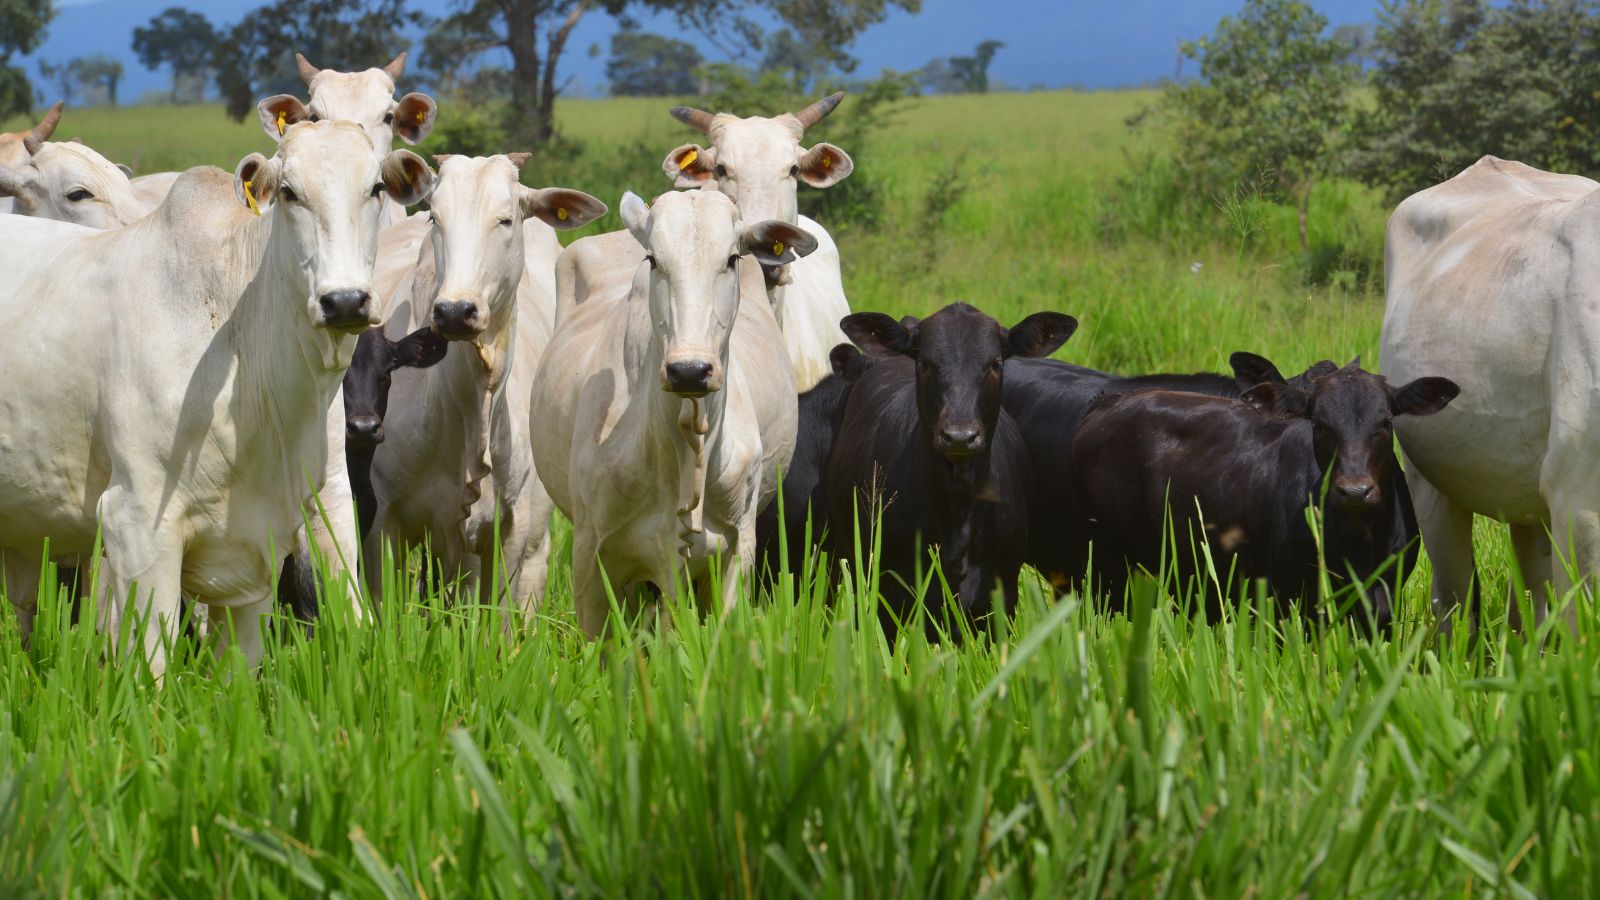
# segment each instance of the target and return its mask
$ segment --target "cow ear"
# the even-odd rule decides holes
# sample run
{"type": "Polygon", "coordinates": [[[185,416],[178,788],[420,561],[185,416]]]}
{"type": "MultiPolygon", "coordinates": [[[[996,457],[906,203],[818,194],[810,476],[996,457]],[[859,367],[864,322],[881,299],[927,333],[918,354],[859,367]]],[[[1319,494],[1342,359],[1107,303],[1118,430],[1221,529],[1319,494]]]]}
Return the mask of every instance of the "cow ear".
{"type": "Polygon", "coordinates": [[[557,187],[538,189],[522,188],[520,192],[521,206],[525,217],[535,217],[558,229],[572,229],[584,226],[607,212],[608,207],[598,199],[581,191],[557,187]]]}
{"type": "Polygon", "coordinates": [[[279,94],[261,101],[258,105],[258,114],[265,133],[275,142],[280,141],[290,125],[310,119],[309,109],[297,98],[286,94],[279,94]]]}
{"type": "Polygon", "coordinates": [[[417,154],[407,150],[393,150],[385,157],[380,168],[385,187],[391,197],[405,207],[422,201],[431,194],[436,182],[436,175],[417,154]]]}
{"type": "Polygon", "coordinates": [[[1309,395],[1285,383],[1268,381],[1260,383],[1242,393],[1240,399],[1253,407],[1269,414],[1285,418],[1296,418],[1305,416],[1309,409],[1309,395]]]}
{"type": "Polygon", "coordinates": [[[10,197],[21,193],[33,179],[27,170],[0,165],[0,197],[10,197]]]}
{"type": "Polygon", "coordinates": [[[839,326],[853,342],[866,353],[875,356],[911,355],[915,329],[908,329],[892,318],[882,313],[856,313],[842,318],[839,326]]]}
{"type": "Polygon", "coordinates": [[[1441,411],[1460,394],[1460,388],[1454,381],[1440,377],[1424,377],[1415,380],[1398,389],[1391,390],[1390,404],[1392,413],[1398,415],[1428,416],[1441,411]]]}
{"type": "Polygon", "coordinates": [[[414,145],[423,141],[430,134],[435,122],[437,111],[435,101],[426,95],[413,92],[405,95],[399,100],[394,110],[392,128],[395,134],[407,143],[414,145]]]}
{"type": "Polygon", "coordinates": [[[403,338],[394,345],[393,368],[411,367],[418,368],[430,367],[443,360],[448,349],[449,341],[428,326],[417,330],[403,338]]]}
{"type": "Polygon", "coordinates": [[[842,343],[835,346],[830,352],[830,366],[833,373],[847,384],[853,383],[873,365],[871,359],[863,354],[854,344],[842,343]]]}
{"type": "Polygon", "coordinates": [[[625,225],[641,246],[648,248],[648,234],[649,212],[648,207],[642,199],[629,190],[624,195],[621,201],[619,212],[625,225]]]}
{"type": "Polygon", "coordinates": [[[234,183],[237,198],[248,207],[258,212],[260,208],[270,202],[277,189],[279,172],[277,160],[270,160],[258,153],[252,153],[243,158],[236,167],[234,183]]]}
{"type": "Polygon", "coordinates": [[[1048,356],[1068,340],[1076,330],[1078,324],[1076,318],[1055,312],[1041,312],[1029,316],[1007,331],[1007,357],[1035,358],[1048,356]]]}
{"type": "Polygon", "coordinates": [[[814,236],[798,226],[777,220],[765,220],[742,229],[740,240],[741,251],[753,255],[762,263],[771,266],[786,265],[812,253],[818,245],[814,236]]]}
{"type": "Polygon", "coordinates": [[[685,144],[668,153],[662,164],[664,173],[673,180],[676,187],[683,188],[694,188],[702,186],[713,178],[715,163],[715,150],[701,147],[697,144],[685,144]]]}
{"type": "Polygon", "coordinates": [[[816,188],[826,188],[844,179],[853,172],[853,161],[845,152],[833,145],[826,143],[818,143],[803,154],[799,161],[799,177],[809,185],[816,188]]]}
{"type": "Polygon", "coordinates": [[[1243,391],[1248,390],[1256,385],[1269,382],[1282,384],[1285,380],[1278,368],[1272,362],[1257,354],[1241,351],[1230,354],[1229,361],[1239,387],[1243,391]]]}

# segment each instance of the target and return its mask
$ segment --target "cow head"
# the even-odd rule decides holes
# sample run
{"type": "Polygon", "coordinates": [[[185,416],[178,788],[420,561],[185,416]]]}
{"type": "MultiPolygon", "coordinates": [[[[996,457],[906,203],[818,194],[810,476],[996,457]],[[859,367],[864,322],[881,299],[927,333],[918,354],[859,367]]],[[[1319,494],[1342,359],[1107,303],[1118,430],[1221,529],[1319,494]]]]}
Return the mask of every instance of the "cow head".
{"type": "Polygon", "coordinates": [[[1375,509],[1384,501],[1381,486],[1394,463],[1392,419],[1397,415],[1429,416],[1444,409],[1459,393],[1459,387],[1449,379],[1424,376],[1396,389],[1380,376],[1360,369],[1359,360],[1329,373],[1307,376],[1307,390],[1288,382],[1266,382],[1247,391],[1247,398],[1269,405],[1282,415],[1307,417],[1311,422],[1314,450],[1320,470],[1330,475],[1328,499],[1342,509],[1354,512],[1375,509]]]}
{"type": "Polygon", "coordinates": [[[1340,368],[1330,360],[1319,361],[1292,378],[1286,379],[1272,362],[1257,354],[1241,351],[1230,355],[1230,364],[1234,372],[1236,383],[1244,399],[1263,411],[1293,418],[1303,416],[1305,410],[1295,405],[1294,397],[1303,396],[1310,391],[1314,379],[1332,374],[1340,368]],[[1298,394],[1274,394],[1271,403],[1265,392],[1251,393],[1254,388],[1265,383],[1284,384],[1298,389],[1298,394]]]}
{"type": "Polygon", "coordinates": [[[428,368],[443,360],[448,349],[448,342],[429,327],[424,327],[397,341],[388,340],[381,328],[370,329],[359,336],[350,367],[343,378],[343,398],[347,428],[346,447],[372,447],[384,441],[383,425],[394,370],[405,367],[428,368]]]}
{"type": "Polygon", "coordinates": [[[1004,360],[1011,357],[1044,357],[1058,349],[1078,327],[1075,318],[1054,312],[1034,313],[1009,329],[967,303],[950,304],[926,319],[897,321],[881,313],[858,313],[845,317],[840,324],[845,333],[868,354],[879,356],[902,355],[916,362],[916,395],[920,422],[934,449],[952,462],[967,461],[990,446],[1001,407],[1004,360]]]}
{"type": "Polygon", "coordinates": [[[796,225],[770,220],[744,225],[732,200],[716,190],[663,194],[650,209],[631,191],[623,196],[620,213],[630,232],[646,250],[646,268],[635,278],[647,277],[650,319],[654,325],[662,356],[660,377],[663,390],[682,397],[699,397],[720,390],[724,382],[729,340],[740,302],[740,258],[748,253],[766,265],[784,265],[815,250],[817,240],[796,225]]]}
{"type": "Polygon", "coordinates": [[[0,165],[0,196],[14,197],[16,213],[64,221],[101,229],[125,225],[142,218],[145,210],[133,193],[127,168],[110,162],[94,150],[78,142],[43,142],[29,134],[23,140],[24,162],[18,166],[0,165]]]}
{"type": "Polygon", "coordinates": [[[59,100],[47,112],[40,122],[28,130],[16,132],[0,132],[0,166],[19,167],[26,164],[28,159],[33,154],[23,146],[29,137],[40,143],[48,141],[59,123],[65,103],[59,100]]]}
{"type": "Polygon", "coordinates": [[[798,222],[797,187],[801,181],[818,188],[831,186],[849,175],[854,163],[842,149],[822,142],[806,150],[800,143],[806,130],[828,115],[845,96],[840,91],[796,112],[771,118],[757,117],[742,118],[726,113],[712,114],[689,107],[674,107],[671,115],[710,137],[710,148],[688,143],[669,152],[663,163],[664,172],[679,187],[714,187],[732,197],[746,220],[773,219],[789,223],[798,222]]]}
{"type": "Polygon", "coordinates": [[[523,221],[533,216],[561,229],[578,228],[605,213],[607,206],[588,194],[564,188],[531,189],[519,183],[519,170],[531,154],[517,153],[483,158],[438,156],[438,183],[430,199],[431,240],[440,277],[432,308],[433,328],[449,340],[472,340],[508,318],[524,268],[523,221]]]}
{"type": "Polygon", "coordinates": [[[285,241],[305,283],[300,284],[313,325],[337,332],[357,333],[377,321],[370,294],[372,273],[376,255],[381,198],[386,194],[404,206],[426,199],[434,184],[434,175],[421,158],[406,150],[392,151],[381,162],[372,158],[362,129],[348,122],[301,123],[288,128],[273,159],[250,153],[235,168],[235,189],[240,202],[255,209],[273,203],[272,242],[285,241]]]}
{"type": "Polygon", "coordinates": [[[394,94],[396,82],[403,73],[407,54],[403,52],[385,66],[354,73],[345,73],[318,69],[297,52],[296,61],[301,75],[309,90],[309,101],[305,103],[290,95],[278,95],[261,102],[260,112],[264,130],[274,140],[280,140],[288,126],[300,121],[348,121],[359,125],[367,135],[378,159],[389,153],[396,135],[410,145],[420,143],[431,132],[437,112],[435,101],[420,93],[408,93],[396,101],[394,94]]]}

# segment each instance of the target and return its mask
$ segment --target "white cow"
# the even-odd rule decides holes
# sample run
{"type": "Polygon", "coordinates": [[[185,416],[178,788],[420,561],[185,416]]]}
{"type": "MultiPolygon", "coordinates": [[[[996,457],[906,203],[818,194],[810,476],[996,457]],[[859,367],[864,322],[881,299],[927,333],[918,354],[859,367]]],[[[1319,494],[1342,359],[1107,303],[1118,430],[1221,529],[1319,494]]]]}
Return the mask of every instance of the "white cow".
{"type": "Polygon", "coordinates": [[[573,522],[573,587],[579,625],[592,637],[603,633],[608,609],[605,579],[622,591],[647,584],[669,592],[681,572],[694,581],[703,600],[720,553],[723,609],[736,601],[739,577],[752,571],[755,517],[776,489],[793,452],[797,411],[793,377],[784,360],[783,339],[763,291],[759,265],[740,258],[747,253],[766,265],[786,265],[816,248],[809,232],[775,219],[746,225],[728,196],[714,190],[664,194],[651,209],[629,192],[619,209],[630,233],[647,254],[625,291],[591,296],[560,324],[540,366],[532,413],[534,454],[541,476],[557,505],[573,522]]]}
{"type": "Polygon", "coordinates": [[[103,232],[51,221],[0,220],[0,327],[13,336],[17,350],[0,361],[0,539],[10,594],[27,628],[45,540],[54,555],[86,554],[103,534],[105,591],[100,620],[125,650],[140,644],[154,672],[165,669],[165,643],[175,637],[181,592],[208,603],[214,626],[229,627],[252,664],[262,652],[259,618],[271,605],[270,584],[308,496],[307,475],[325,467],[329,410],[359,334],[373,319],[368,295],[382,196],[413,203],[426,196],[434,177],[419,157],[402,150],[376,162],[359,127],[327,122],[291,128],[272,160],[251,153],[230,176],[210,167],[186,172],[159,211],[128,227],[103,232]],[[259,217],[249,211],[272,201],[259,217]]]}
{"type": "Polygon", "coordinates": [[[63,221],[99,229],[128,224],[142,217],[146,211],[132,192],[126,167],[112,163],[94,150],[78,142],[40,142],[30,136],[24,139],[23,148],[28,155],[18,166],[0,165],[0,196],[12,199],[14,214],[63,221]]]}
{"type": "MultiPolygon", "coordinates": [[[[745,221],[773,219],[801,226],[817,240],[817,251],[791,265],[765,268],[768,297],[783,333],[798,390],[807,390],[830,372],[829,353],[836,344],[849,342],[837,323],[851,312],[842,284],[838,248],[822,225],[798,213],[797,187],[800,181],[820,189],[836,184],[854,170],[851,158],[836,146],[821,142],[808,149],[799,145],[805,131],[830,113],[844,97],[841,91],[796,112],[771,118],[713,114],[686,107],[674,107],[673,116],[710,136],[710,148],[688,143],[669,152],[663,163],[664,172],[681,188],[716,188],[734,198],[745,221]]],[[[626,283],[642,254],[637,244],[619,232],[577,241],[558,269],[557,282],[563,305],[557,314],[560,322],[571,305],[580,303],[592,292],[609,292],[626,283]]]]}
{"type": "Polygon", "coordinates": [[[376,579],[384,540],[417,547],[428,542],[447,575],[465,571],[476,585],[481,571],[499,557],[504,577],[494,593],[529,616],[542,598],[547,572],[551,500],[537,476],[530,446],[529,416],[536,368],[552,334],[555,252],[545,248],[540,259],[525,258],[522,221],[535,218],[561,228],[577,228],[605,213],[605,205],[587,194],[562,188],[530,189],[519,184],[518,171],[530,154],[520,153],[485,158],[439,157],[438,184],[430,199],[429,233],[415,264],[409,299],[396,305],[389,326],[395,337],[429,326],[458,345],[432,368],[400,368],[393,373],[383,432],[388,436],[376,447],[370,467],[377,525],[367,538],[368,577],[376,579]]]}
{"type": "MultiPolygon", "coordinates": [[[[1442,413],[1428,418],[1400,417],[1395,423],[1409,468],[1407,475],[1433,571],[1432,595],[1442,631],[1451,630],[1450,612],[1468,599],[1475,570],[1472,540],[1473,513],[1507,521],[1524,581],[1534,592],[1538,620],[1547,615],[1544,582],[1563,592],[1573,584],[1564,565],[1552,565],[1550,532],[1563,556],[1586,578],[1600,573],[1600,346],[1600,193],[1591,179],[1547,172],[1486,156],[1457,176],[1404,200],[1389,221],[1386,245],[1386,309],[1381,348],[1383,373],[1397,383],[1422,374],[1447,376],[1461,387],[1460,397],[1442,413]]],[[[1521,627],[1514,603],[1513,626],[1521,627]]]]}
{"type": "MultiPolygon", "coordinates": [[[[65,102],[59,101],[47,111],[45,116],[38,124],[27,130],[16,132],[0,132],[0,166],[16,168],[26,164],[32,154],[24,145],[24,141],[29,138],[42,142],[47,141],[53,133],[60,120],[65,102]]],[[[13,211],[13,203],[9,197],[0,198],[0,213],[9,213],[13,211]]]]}

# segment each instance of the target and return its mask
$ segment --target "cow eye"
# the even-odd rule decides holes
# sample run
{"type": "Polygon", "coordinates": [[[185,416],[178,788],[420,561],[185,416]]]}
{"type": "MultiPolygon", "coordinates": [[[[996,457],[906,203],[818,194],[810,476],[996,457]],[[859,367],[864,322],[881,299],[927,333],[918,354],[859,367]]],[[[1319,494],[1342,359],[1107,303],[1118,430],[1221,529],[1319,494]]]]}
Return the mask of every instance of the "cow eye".
{"type": "Polygon", "coordinates": [[[309,115],[309,122],[316,123],[321,121],[321,116],[317,114],[313,113],[309,115]]]}
{"type": "Polygon", "coordinates": [[[374,184],[370,195],[375,198],[381,196],[385,188],[384,183],[381,182],[374,184]]]}
{"type": "Polygon", "coordinates": [[[394,116],[392,112],[385,115],[383,119],[383,124],[388,125],[392,124],[394,116]]]}
{"type": "Polygon", "coordinates": [[[282,187],[278,193],[279,197],[285,202],[295,202],[299,200],[298,195],[291,189],[287,187],[282,187]]]}
{"type": "Polygon", "coordinates": [[[81,202],[93,198],[92,193],[87,190],[82,188],[78,188],[67,194],[67,200],[74,202],[81,202]]]}
{"type": "Polygon", "coordinates": [[[512,225],[513,221],[511,217],[504,217],[499,219],[497,224],[500,226],[508,227],[512,225]]]}
{"type": "Polygon", "coordinates": [[[719,179],[727,176],[727,170],[725,166],[721,164],[717,164],[714,169],[715,176],[719,179]]]}
{"type": "Polygon", "coordinates": [[[790,177],[797,177],[800,172],[800,167],[796,164],[791,167],[790,173],[790,177]]]}
{"type": "Polygon", "coordinates": [[[646,260],[653,271],[657,268],[657,261],[653,255],[647,255],[646,260]]]}
{"type": "Polygon", "coordinates": [[[739,255],[730,255],[728,262],[728,268],[732,270],[736,269],[738,264],[739,259],[739,255]]]}

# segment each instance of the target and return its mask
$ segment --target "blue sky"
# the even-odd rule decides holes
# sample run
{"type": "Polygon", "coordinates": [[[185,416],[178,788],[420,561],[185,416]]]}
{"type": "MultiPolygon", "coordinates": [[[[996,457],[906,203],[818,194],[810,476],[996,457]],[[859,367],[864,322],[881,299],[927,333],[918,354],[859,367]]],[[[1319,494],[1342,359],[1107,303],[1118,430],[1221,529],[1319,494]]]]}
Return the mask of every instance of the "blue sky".
{"type": "MultiPolygon", "coordinates": [[[[979,41],[991,37],[1005,42],[991,69],[991,77],[1020,88],[1036,84],[1099,88],[1131,85],[1173,73],[1175,42],[1208,32],[1219,18],[1238,9],[1242,0],[924,0],[920,15],[898,13],[861,35],[854,50],[865,72],[915,69],[931,58],[967,53],[979,41]]],[[[37,76],[36,60],[61,60],[102,51],[122,59],[127,69],[122,94],[128,99],[167,86],[168,76],[140,67],[130,48],[132,31],[171,4],[201,11],[218,24],[233,24],[255,4],[233,0],[58,0],[59,12],[41,49],[26,61],[30,76],[37,76]]],[[[574,75],[580,90],[595,91],[603,86],[605,55],[615,23],[604,14],[590,13],[577,30],[562,63],[563,77],[574,75]],[[598,43],[601,55],[591,58],[587,49],[598,43]]],[[[1333,25],[1374,20],[1378,6],[1374,0],[1311,0],[1333,25]]],[[[450,8],[450,0],[417,0],[414,5],[437,15],[450,8]]],[[[644,20],[648,30],[678,34],[670,19],[644,20]]],[[[709,59],[717,53],[702,46],[709,59]]],[[[699,44],[694,35],[681,35],[699,44]]]]}

